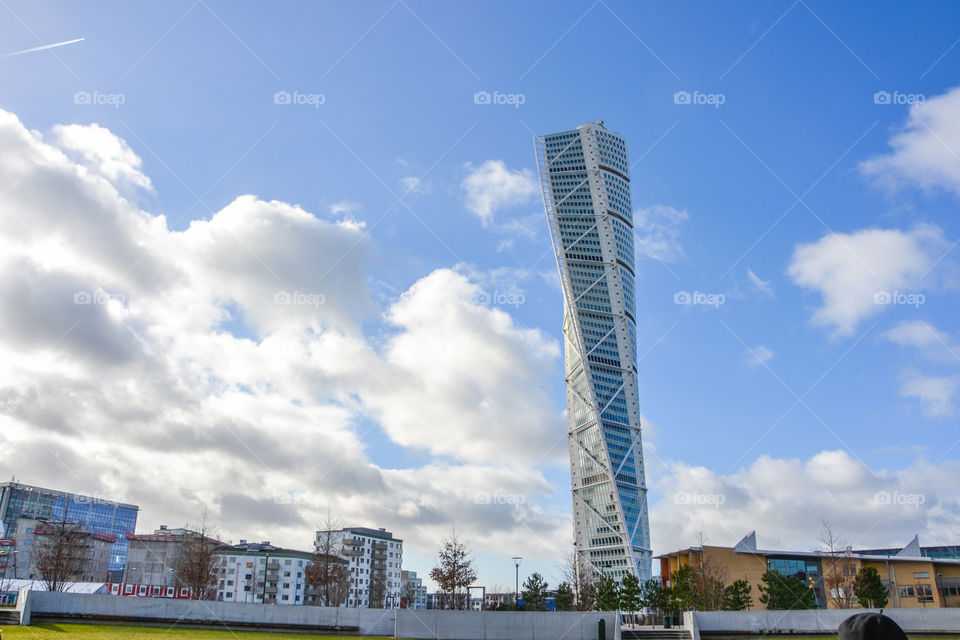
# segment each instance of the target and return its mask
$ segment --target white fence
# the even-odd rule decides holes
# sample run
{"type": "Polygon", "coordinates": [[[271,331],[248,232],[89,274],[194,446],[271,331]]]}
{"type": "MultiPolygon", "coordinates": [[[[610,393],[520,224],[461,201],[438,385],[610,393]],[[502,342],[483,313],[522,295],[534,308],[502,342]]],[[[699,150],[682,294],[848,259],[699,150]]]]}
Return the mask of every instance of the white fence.
{"type": "Polygon", "coordinates": [[[598,640],[598,622],[604,619],[606,640],[616,640],[620,638],[618,627],[619,617],[616,612],[548,612],[486,611],[482,612],[462,611],[417,610],[402,609],[397,611],[396,638],[447,640],[598,640]]]}
{"type": "Polygon", "coordinates": [[[250,626],[267,625],[279,627],[299,627],[358,628],[361,634],[393,636],[395,628],[395,610],[336,608],[328,607],[268,605],[223,602],[111,596],[22,590],[18,598],[18,608],[21,612],[21,624],[30,624],[32,618],[75,618],[124,620],[136,623],[137,618],[149,622],[166,621],[170,623],[201,624],[219,624],[227,626],[250,626]]]}

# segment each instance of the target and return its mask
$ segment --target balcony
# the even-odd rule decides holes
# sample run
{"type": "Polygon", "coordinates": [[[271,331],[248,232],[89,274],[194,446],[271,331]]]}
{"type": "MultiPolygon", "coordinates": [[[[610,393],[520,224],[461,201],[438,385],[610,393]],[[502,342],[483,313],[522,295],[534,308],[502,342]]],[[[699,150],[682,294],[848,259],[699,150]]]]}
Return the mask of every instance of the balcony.
{"type": "Polygon", "coordinates": [[[372,545],[374,550],[381,550],[385,551],[388,547],[387,543],[385,542],[373,542],[372,545]]]}
{"type": "Polygon", "coordinates": [[[359,539],[350,537],[344,537],[343,541],[343,545],[348,546],[363,546],[363,541],[359,539]]]}
{"type": "Polygon", "coordinates": [[[279,570],[280,566],[278,562],[268,562],[266,566],[267,571],[273,570],[274,571],[279,570]]]}
{"type": "Polygon", "coordinates": [[[371,554],[373,558],[379,560],[386,560],[387,556],[386,552],[382,551],[375,551],[371,554]]]}

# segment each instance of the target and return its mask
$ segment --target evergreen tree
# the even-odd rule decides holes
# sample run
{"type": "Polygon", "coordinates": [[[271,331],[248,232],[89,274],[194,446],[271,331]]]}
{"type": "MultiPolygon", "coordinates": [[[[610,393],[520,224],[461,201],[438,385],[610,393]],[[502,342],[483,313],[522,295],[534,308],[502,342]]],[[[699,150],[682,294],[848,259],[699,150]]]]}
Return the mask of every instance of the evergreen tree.
{"type": "Polygon", "coordinates": [[[641,607],[645,607],[662,614],[667,612],[671,607],[672,595],[669,588],[664,588],[659,578],[650,578],[641,585],[640,603],[641,607]]]}
{"type": "Polygon", "coordinates": [[[638,611],[642,607],[641,602],[641,585],[636,575],[628,574],[623,579],[621,583],[619,608],[621,611],[632,612],[638,611]]]}
{"type": "Polygon", "coordinates": [[[602,575],[597,582],[596,603],[597,610],[604,611],[613,611],[618,609],[620,600],[620,591],[619,586],[615,580],[607,575],[602,575]]]}
{"type": "Polygon", "coordinates": [[[813,609],[817,607],[814,591],[801,578],[794,576],[786,576],[775,570],[767,570],[762,577],[762,584],[758,585],[761,594],[759,600],[770,610],[788,610],[813,609]]]}
{"type": "Polygon", "coordinates": [[[546,593],[548,585],[537,571],[535,572],[524,581],[521,594],[524,604],[524,611],[541,611],[545,609],[546,601],[546,593]]]}
{"type": "Polygon", "coordinates": [[[573,589],[568,582],[561,582],[556,591],[555,600],[556,610],[561,611],[568,611],[573,610],[575,598],[573,589]]]}
{"type": "Polygon", "coordinates": [[[888,599],[888,593],[884,584],[876,567],[866,566],[860,569],[856,575],[853,586],[854,594],[861,607],[868,608],[883,608],[887,605],[888,599]]]}
{"type": "Polygon", "coordinates": [[[696,608],[698,603],[698,597],[695,583],[696,575],[694,570],[690,565],[686,565],[674,571],[671,577],[671,591],[673,598],[673,610],[680,611],[692,610],[696,608]]]}
{"type": "Polygon", "coordinates": [[[752,605],[752,599],[751,595],[752,589],[751,585],[745,580],[736,580],[724,589],[722,610],[727,611],[744,611],[750,609],[752,605]]]}

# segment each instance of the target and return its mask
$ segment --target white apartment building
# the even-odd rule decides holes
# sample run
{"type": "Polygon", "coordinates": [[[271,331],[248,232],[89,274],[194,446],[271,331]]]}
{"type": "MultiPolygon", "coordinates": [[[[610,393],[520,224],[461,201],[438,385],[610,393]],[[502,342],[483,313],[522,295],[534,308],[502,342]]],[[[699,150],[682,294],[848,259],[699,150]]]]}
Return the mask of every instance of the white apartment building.
{"type": "Polygon", "coordinates": [[[380,590],[381,601],[372,603],[374,607],[391,608],[399,608],[401,599],[402,575],[402,540],[393,537],[392,533],[383,528],[375,529],[363,527],[349,527],[334,531],[317,531],[316,548],[321,551],[329,538],[332,549],[340,553],[348,560],[352,578],[352,585],[345,606],[350,607],[369,608],[371,604],[371,586],[375,600],[380,590]],[[378,588],[378,583],[382,584],[382,588],[378,588]]]}
{"type": "Polygon", "coordinates": [[[306,597],[305,573],[313,555],[309,552],[279,548],[267,542],[249,543],[242,539],[239,544],[222,546],[217,549],[221,572],[217,593],[217,600],[231,602],[262,603],[284,605],[304,605],[306,597]]]}

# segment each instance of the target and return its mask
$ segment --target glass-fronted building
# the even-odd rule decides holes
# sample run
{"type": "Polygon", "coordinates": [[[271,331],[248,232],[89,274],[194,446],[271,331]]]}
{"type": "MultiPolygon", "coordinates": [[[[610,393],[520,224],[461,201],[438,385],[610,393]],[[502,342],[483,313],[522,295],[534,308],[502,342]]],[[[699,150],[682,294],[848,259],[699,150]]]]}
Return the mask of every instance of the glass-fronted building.
{"type": "Polygon", "coordinates": [[[650,540],[637,385],[636,306],[633,219],[630,185],[630,168],[626,140],[597,122],[535,139],[542,191],[565,298],[564,324],[567,407],[576,549],[580,560],[618,581],[630,573],[646,580],[651,574],[650,540]]]}
{"type": "Polygon", "coordinates": [[[11,536],[16,529],[17,521],[21,517],[51,520],[63,520],[84,523],[91,531],[118,536],[112,548],[109,565],[111,580],[119,582],[126,560],[129,543],[125,534],[135,532],[139,506],[121,503],[101,498],[58,491],[12,482],[0,483],[0,522],[4,531],[0,535],[11,536]]]}

